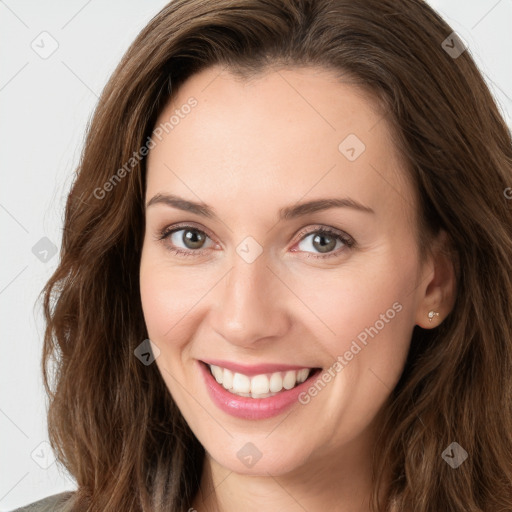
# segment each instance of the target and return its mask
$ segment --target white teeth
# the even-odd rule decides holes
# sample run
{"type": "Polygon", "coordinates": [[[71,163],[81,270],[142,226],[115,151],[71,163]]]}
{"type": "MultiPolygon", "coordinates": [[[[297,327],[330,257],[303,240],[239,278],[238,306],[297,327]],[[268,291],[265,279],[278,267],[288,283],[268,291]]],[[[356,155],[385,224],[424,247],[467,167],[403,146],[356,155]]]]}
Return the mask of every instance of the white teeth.
{"type": "Polygon", "coordinates": [[[278,392],[282,390],[283,386],[283,381],[282,377],[280,373],[273,373],[270,379],[270,391],[273,392],[278,392]]]}
{"type": "Polygon", "coordinates": [[[218,383],[221,384],[223,383],[223,368],[222,370],[219,366],[211,365],[211,370],[213,375],[218,383]]]}
{"type": "Polygon", "coordinates": [[[255,375],[251,380],[251,392],[259,395],[269,393],[269,378],[265,375],[255,375]]]}
{"type": "Polygon", "coordinates": [[[222,384],[225,388],[229,390],[233,387],[233,374],[230,370],[226,369],[223,369],[223,380],[222,384]]]}
{"type": "Polygon", "coordinates": [[[233,391],[237,393],[250,393],[251,389],[251,382],[250,378],[244,375],[239,373],[235,373],[233,380],[233,391]]]}
{"type": "Polygon", "coordinates": [[[302,369],[297,372],[297,383],[301,383],[305,381],[309,375],[309,370],[307,369],[302,369]]]}
{"type": "Polygon", "coordinates": [[[293,388],[295,386],[296,382],[296,378],[297,376],[296,371],[287,371],[283,380],[283,387],[288,390],[293,388]]]}
{"type": "Polygon", "coordinates": [[[273,396],[277,393],[269,393],[259,394],[251,392],[251,397],[254,398],[260,399],[261,398],[266,398],[272,396],[273,396]]]}
{"type": "Polygon", "coordinates": [[[308,368],[283,372],[276,372],[268,374],[261,374],[250,377],[240,373],[235,373],[227,369],[214,365],[210,365],[211,372],[217,382],[230,392],[242,396],[256,398],[266,398],[275,394],[283,390],[288,390],[305,381],[308,377],[312,369],[308,368]]]}

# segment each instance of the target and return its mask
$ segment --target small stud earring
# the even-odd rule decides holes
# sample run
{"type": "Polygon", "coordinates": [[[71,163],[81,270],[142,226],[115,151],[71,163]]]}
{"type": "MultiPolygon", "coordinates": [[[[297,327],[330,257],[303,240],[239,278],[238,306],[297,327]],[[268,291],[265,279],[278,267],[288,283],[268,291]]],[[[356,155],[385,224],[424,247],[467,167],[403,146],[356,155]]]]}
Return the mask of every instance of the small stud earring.
{"type": "Polygon", "coordinates": [[[429,322],[433,322],[432,321],[435,316],[439,316],[439,313],[433,310],[430,310],[428,314],[429,322]]]}

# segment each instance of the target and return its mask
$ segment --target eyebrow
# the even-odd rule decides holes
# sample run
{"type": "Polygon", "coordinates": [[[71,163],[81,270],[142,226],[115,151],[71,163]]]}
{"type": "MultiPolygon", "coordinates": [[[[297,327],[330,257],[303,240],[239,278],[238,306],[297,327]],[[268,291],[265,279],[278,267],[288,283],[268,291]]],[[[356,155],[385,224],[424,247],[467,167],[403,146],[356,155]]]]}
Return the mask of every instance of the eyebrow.
{"type": "MultiPolygon", "coordinates": [[[[329,209],[342,207],[349,208],[362,212],[375,214],[374,210],[350,198],[327,198],[313,200],[282,208],[278,211],[280,220],[290,220],[313,213],[329,209]]],[[[175,195],[165,194],[158,193],[150,199],[146,205],[146,208],[158,204],[162,204],[215,220],[220,220],[214,209],[206,204],[197,202],[190,201],[175,195]]]]}

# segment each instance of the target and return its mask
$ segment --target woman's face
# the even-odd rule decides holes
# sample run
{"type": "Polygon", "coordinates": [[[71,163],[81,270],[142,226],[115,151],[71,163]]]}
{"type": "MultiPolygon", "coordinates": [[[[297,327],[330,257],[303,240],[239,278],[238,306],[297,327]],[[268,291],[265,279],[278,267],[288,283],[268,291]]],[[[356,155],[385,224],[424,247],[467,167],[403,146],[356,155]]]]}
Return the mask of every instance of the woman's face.
{"type": "Polygon", "coordinates": [[[415,207],[416,199],[391,140],[389,125],[370,97],[323,70],[309,68],[272,71],[246,82],[215,66],[189,78],[158,119],[147,164],[146,229],[140,271],[141,298],[149,337],[160,350],[156,363],[169,390],[195,435],[216,462],[236,473],[282,475],[294,471],[363,453],[374,433],[372,422],[401,376],[417,315],[426,315],[422,303],[432,266],[419,264],[415,207]]]}

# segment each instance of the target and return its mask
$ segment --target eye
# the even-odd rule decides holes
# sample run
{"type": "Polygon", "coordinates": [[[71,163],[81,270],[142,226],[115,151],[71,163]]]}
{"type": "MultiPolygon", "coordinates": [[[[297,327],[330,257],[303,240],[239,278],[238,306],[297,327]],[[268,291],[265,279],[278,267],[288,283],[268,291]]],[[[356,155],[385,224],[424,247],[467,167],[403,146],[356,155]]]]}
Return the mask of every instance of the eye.
{"type": "Polygon", "coordinates": [[[345,233],[331,229],[322,227],[306,233],[297,245],[300,251],[308,252],[317,251],[320,255],[313,255],[313,257],[324,258],[337,255],[342,250],[353,247],[355,243],[354,239],[345,233]]]}
{"type": "MultiPolygon", "coordinates": [[[[307,257],[324,258],[336,256],[341,252],[354,246],[355,240],[347,234],[343,232],[329,228],[322,227],[318,227],[314,230],[300,232],[301,240],[296,244],[298,251],[292,248],[292,252],[304,252],[309,253],[312,251],[318,253],[309,255],[307,257]]],[[[167,227],[159,233],[157,239],[163,241],[169,250],[176,254],[187,256],[194,256],[201,255],[208,249],[216,245],[206,232],[190,225],[167,227]]]]}
{"type": "Polygon", "coordinates": [[[171,251],[178,254],[187,255],[193,255],[202,254],[203,250],[209,247],[206,243],[210,238],[205,232],[193,226],[179,226],[181,227],[168,228],[164,229],[158,238],[166,243],[171,251]]]}

